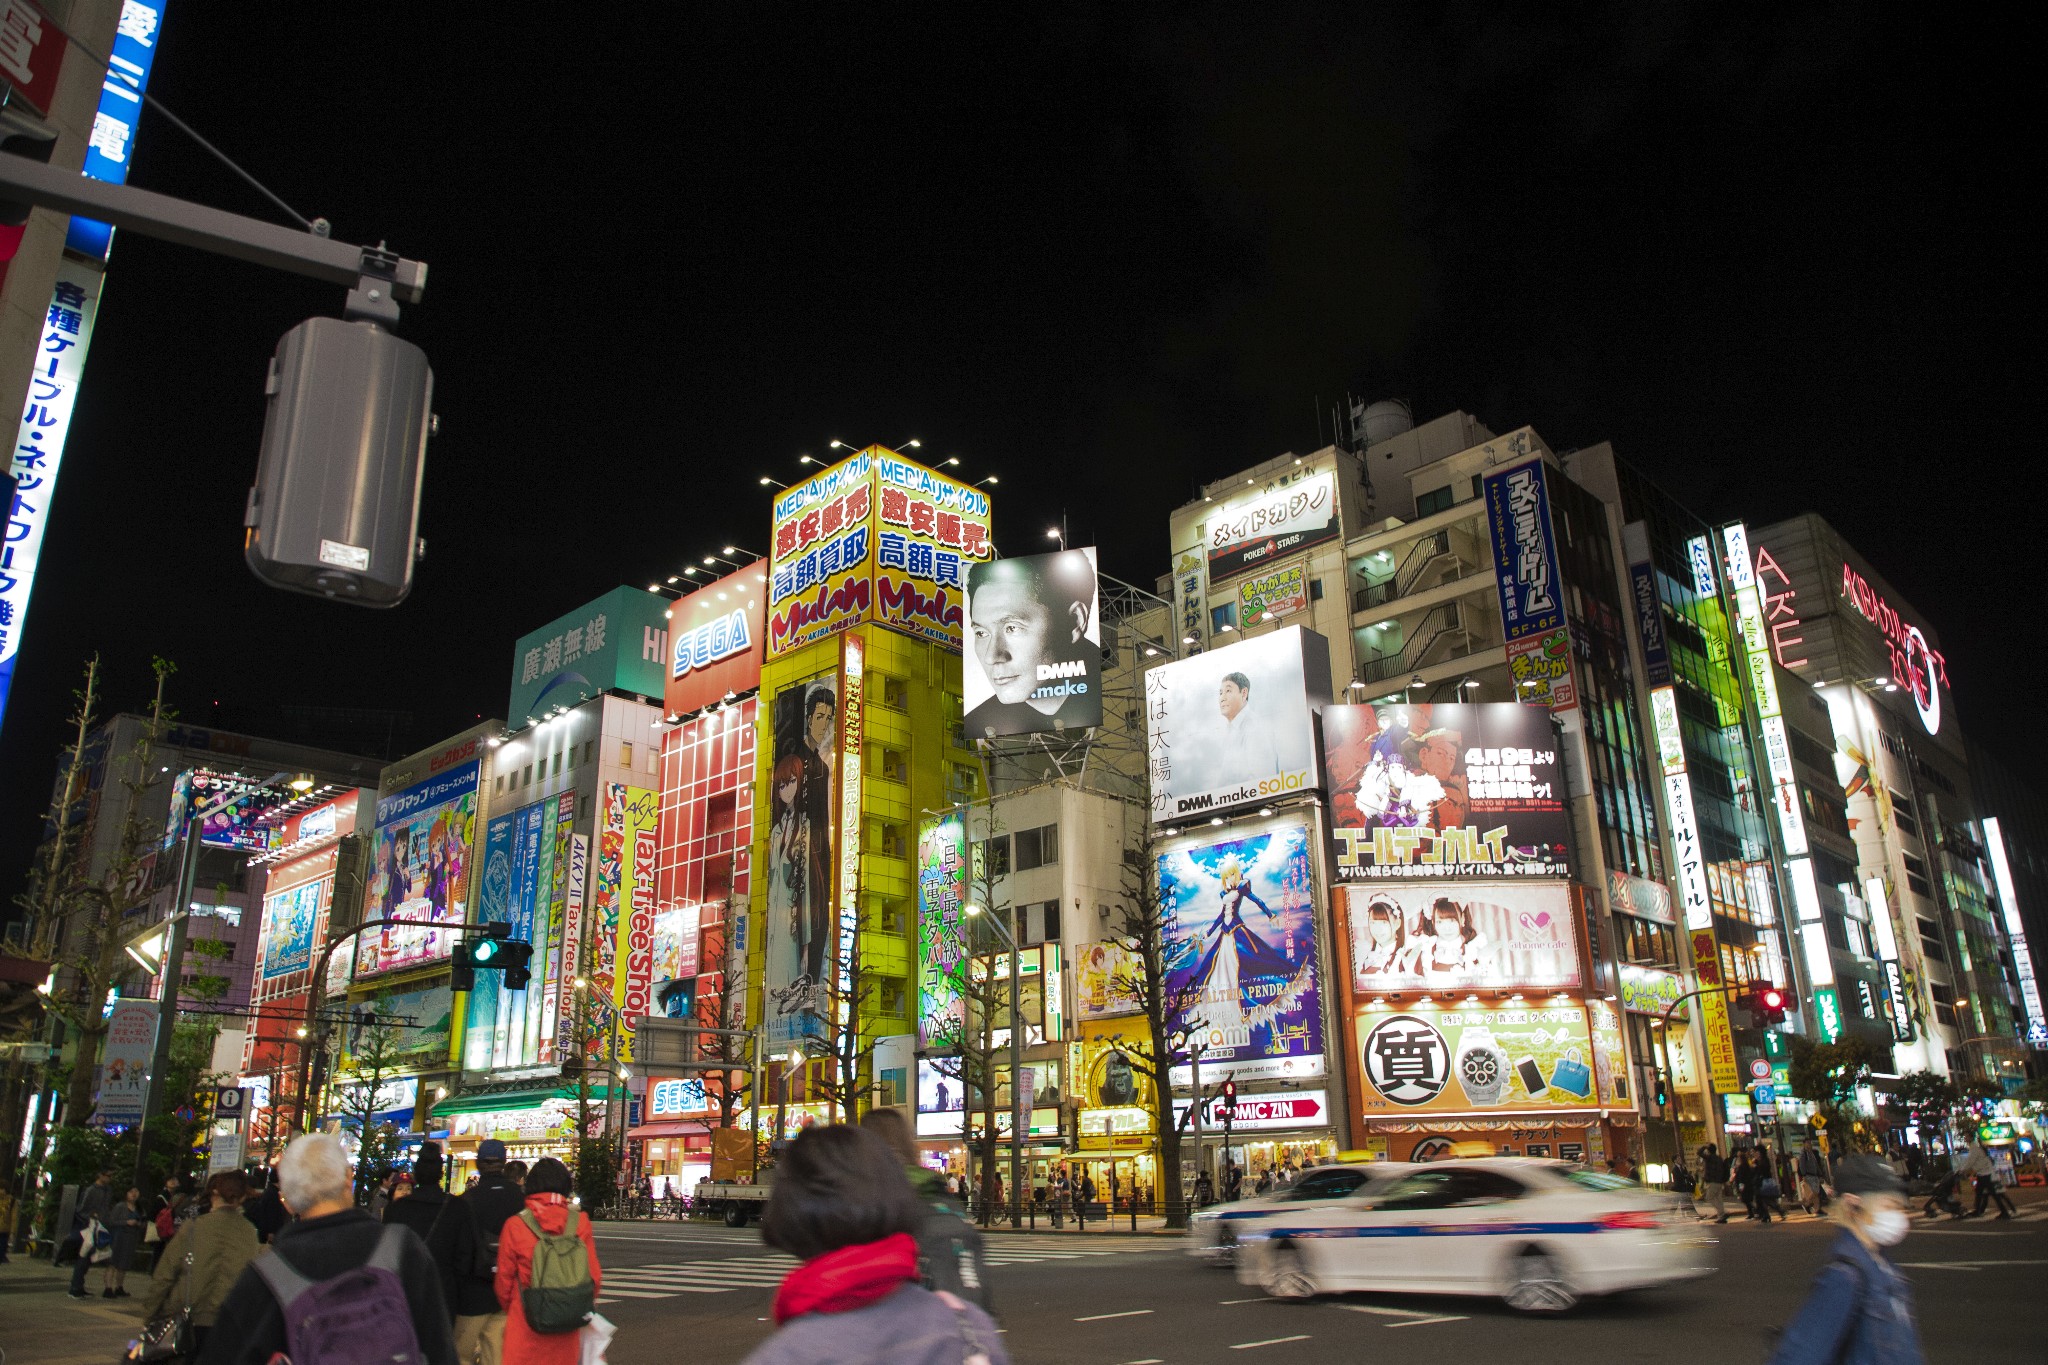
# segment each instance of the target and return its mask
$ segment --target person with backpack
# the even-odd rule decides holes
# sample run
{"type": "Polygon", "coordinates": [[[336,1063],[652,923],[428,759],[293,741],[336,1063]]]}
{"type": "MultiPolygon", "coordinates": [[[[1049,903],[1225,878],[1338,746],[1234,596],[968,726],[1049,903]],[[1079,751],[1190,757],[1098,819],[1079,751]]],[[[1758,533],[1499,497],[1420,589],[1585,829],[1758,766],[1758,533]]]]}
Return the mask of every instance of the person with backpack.
{"type": "Polygon", "coordinates": [[[1911,1285],[1885,1249],[1901,1241],[1909,1230],[1904,1184],[1886,1162],[1871,1155],[1845,1156],[1834,1168],[1835,1216],[1842,1229],[1804,1304],[1780,1337],[1770,1365],[1904,1365],[1925,1360],[1915,1321],[1911,1285]]]}
{"type": "Polygon", "coordinates": [[[921,1165],[908,1119],[895,1108],[876,1108],[864,1115],[859,1126],[882,1140],[895,1155],[924,1211],[915,1236],[917,1243],[919,1281],[927,1290],[948,1292],[978,1305],[986,1312],[993,1313],[983,1236],[951,1201],[937,1175],[921,1165]]]}
{"type": "Polygon", "coordinates": [[[94,1263],[97,1239],[104,1238],[107,1246],[111,1247],[111,1234],[106,1227],[113,1198],[113,1171],[104,1169],[82,1192],[73,1216],[74,1232],[80,1239],[78,1254],[72,1268],[69,1296],[74,1299],[88,1298],[85,1284],[88,1272],[94,1263]]]}
{"type": "Polygon", "coordinates": [[[418,1237],[405,1227],[381,1225],[355,1204],[348,1157],[334,1136],[314,1133],[294,1138],[277,1165],[276,1182],[282,1205],[295,1217],[272,1240],[270,1254],[257,1256],[240,1275],[221,1306],[197,1365],[267,1365],[280,1354],[294,1365],[348,1365],[404,1359],[430,1365],[456,1365],[456,1350],[436,1268],[418,1237]]]}
{"type": "Polygon", "coordinates": [[[412,1194],[388,1204],[382,1222],[409,1227],[423,1241],[440,1274],[444,1303],[451,1316],[459,1355],[466,1335],[473,1343],[482,1329],[482,1321],[495,1306],[495,1295],[483,1305],[474,1322],[464,1325],[461,1293],[475,1274],[480,1250],[471,1209],[443,1189],[444,1160],[439,1142],[425,1141],[412,1166],[412,1194]]]}
{"type": "Polygon", "coordinates": [[[588,1217],[568,1201],[574,1187],[568,1167],[553,1157],[536,1160],[526,1178],[525,1209],[502,1226],[495,1282],[497,1299],[504,1313],[502,1358],[507,1365],[576,1365],[580,1355],[579,1330],[592,1311],[601,1285],[601,1270],[588,1217]]]}
{"type": "Polygon", "coordinates": [[[455,1311],[458,1321],[458,1350],[464,1365],[500,1365],[505,1323],[496,1292],[496,1273],[502,1230],[525,1206],[525,1192],[507,1171],[506,1149],[501,1139],[482,1139],[476,1151],[477,1175],[460,1200],[470,1210],[478,1245],[471,1276],[460,1287],[455,1311]]]}
{"type": "Polygon", "coordinates": [[[1802,1204],[1808,1204],[1809,1210],[1817,1216],[1826,1213],[1828,1206],[1828,1190],[1830,1174],[1828,1158],[1820,1149],[1817,1141],[1809,1141],[1802,1148],[1797,1161],[1797,1171],[1801,1188],[1800,1195],[1802,1204]]]}
{"type": "Polygon", "coordinates": [[[201,1354],[229,1291],[261,1249],[256,1230],[240,1209],[248,1193],[247,1178],[238,1171],[221,1171],[210,1178],[207,1189],[212,1210],[186,1220],[165,1244],[142,1305],[146,1322],[190,1309],[194,1355],[201,1354]]]}
{"type": "Polygon", "coordinates": [[[771,1306],[777,1333],[746,1356],[743,1365],[959,1365],[964,1360],[1009,1365],[1009,1358],[992,1320],[980,1308],[947,1291],[933,1292],[919,1284],[918,1236],[926,1209],[912,1190],[896,1152],[871,1130],[835,1124],[805,1128],[784,1153],[760,1227],[765,1245],[801,1259],[779,1286],[771,1306]]]}

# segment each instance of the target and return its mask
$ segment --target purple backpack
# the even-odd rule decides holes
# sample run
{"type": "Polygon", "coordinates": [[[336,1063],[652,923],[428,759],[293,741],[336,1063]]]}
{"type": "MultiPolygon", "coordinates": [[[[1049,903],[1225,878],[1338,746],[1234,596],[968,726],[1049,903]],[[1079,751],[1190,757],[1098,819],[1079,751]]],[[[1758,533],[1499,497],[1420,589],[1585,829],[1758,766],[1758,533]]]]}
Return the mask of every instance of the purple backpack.
{"type": "Polygon", "coordinates": [[[291,1365],[418,1365],[423,1359],[399,1272],[407,1228],[397,1225],[384,1226],[372,1256],[365,1264],[318,1283],[301,1274],[274,1251],[251,1262],[280,1304],[286,1322],[287,1350],[291,1365]]]}

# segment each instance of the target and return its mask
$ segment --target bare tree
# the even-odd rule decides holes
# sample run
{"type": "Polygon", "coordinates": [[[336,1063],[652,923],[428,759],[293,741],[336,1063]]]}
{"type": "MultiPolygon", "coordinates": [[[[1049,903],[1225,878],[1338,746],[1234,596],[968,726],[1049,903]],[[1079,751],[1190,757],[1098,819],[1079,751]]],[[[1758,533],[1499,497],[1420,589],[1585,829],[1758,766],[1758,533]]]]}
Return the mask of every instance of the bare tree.
{"type": "Polygon", "coordinates": [[[395,1152],[397,1140],[389,1125],[379,1125],[376,1117],[385,1110],[380,1101],[384,1084],[400,1066],[404,1054],[403,1027],[384,1016],[372,1013],[350,1020],[349,1081],[338,1088],[333,1103],[345,1126],[354,1126],[360,1142],[356,1163],[356,1198],[361,1202],[395,1152]]]}
{"type": "Polygon", "coordinates": [[[1199,1013],[1200,987],[1191,981],[1174,982],[1165,943],[1171,914],[1162,897],[1154,848],[1149,840],[1125,851],[1120,899],[1111,939],[1125,950],[1125,963],[1113,972],[1108,988],[1112,998],[1130,1003],[1145,1020],[1147,1039],[1129,1052],[1134,1068],[1152,1081],[1154,1120],[1160,1144],[1161,1190],[1168,1227],[1184,1227],[1188,1210],[1182,1196],[1181,1127],[1173,1119],[1172,1067],[1191,1062],[1194,1040],[1202,1022],[1199,1013]]]}

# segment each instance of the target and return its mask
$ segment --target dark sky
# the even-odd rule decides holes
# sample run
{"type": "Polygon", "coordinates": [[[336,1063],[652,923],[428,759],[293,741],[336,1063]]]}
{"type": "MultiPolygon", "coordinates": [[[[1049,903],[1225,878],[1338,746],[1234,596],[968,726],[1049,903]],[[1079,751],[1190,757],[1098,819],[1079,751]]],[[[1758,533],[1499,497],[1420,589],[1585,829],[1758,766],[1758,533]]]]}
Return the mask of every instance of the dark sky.
{"type": "MultiPolygon", "coordinates": [[[[975,477],[995,471],[998,541],[1022,553],[1062,511],[1114,574],[1145,584],[1164,566],[1167,512],[1201,481],[1319,440],[1317,416],[1347,391],[1408,398],[1422,418],[1462,406],[1501,431],[1528,421],[1557,449],[1607,439],[1705,515],[1764,522],[1813,508],[1832,518],[1941,632],[1967,725],[2045,757],[2017,717],[2043,687],[2026,618],[2041,554],[2031,466],[2040,458],[2037,226],[2024,206],[2038,156],[2022,135],[2039,38],[1950,8],[1613,4],[1521,21],[1482,5],[1414,6],[1426,18],[1358,19],[1353,11],[1044,4],[968,29],[946,7],[749,5],[733,20],[702,6],[605,9],[171,3],[152,90],[303,212],[432,264],[428,293],[400,329],[433,357],[442,432],[429,451],[422,530],[431,548],[406,605],[380,614],[264,589],[242,565],[240,521],[261,435],[263,369],[279,335],[308,314],[339,312],[341,291],[122,234],[117,242],[0,756],[0,888],[26,867],[80,661],[104,654],[112,706],[140,706],[152,653],[179,663],[174,699],[189,720],[252,728],[279,702],[411,711],[415,746],[503,710],[514,637],[620,583],[644,583],[726,543],[766,548],[765,472],[786,478],[829,441],[922,441],[975,477]]],[[[139,133],[134,184],[265,217],[267,206],[153,114],[139,133]]]]}

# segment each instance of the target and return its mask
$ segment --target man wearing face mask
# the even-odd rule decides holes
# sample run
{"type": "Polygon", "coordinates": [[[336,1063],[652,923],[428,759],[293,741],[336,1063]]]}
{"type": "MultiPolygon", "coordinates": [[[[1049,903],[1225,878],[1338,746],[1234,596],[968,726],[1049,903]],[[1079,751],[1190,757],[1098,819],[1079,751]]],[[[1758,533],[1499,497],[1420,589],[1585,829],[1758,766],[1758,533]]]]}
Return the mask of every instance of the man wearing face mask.
{"type": "Polygon", "coordinates": [[[1887,1163],[1874,1156],[1854,1155],[1835,1164],[1835,1218],[1843,1226],[1805,1304],[1785,1330],[1771,1359],[1773,1365],[1812,1365],[1839,1361],[1849,1365],[1884,1365],[1925,1360],[1914,1317],[1911,1286],[1884,1249],[1903,1240],[1909,1228],[1903,1184],[1887,1163]]]}

